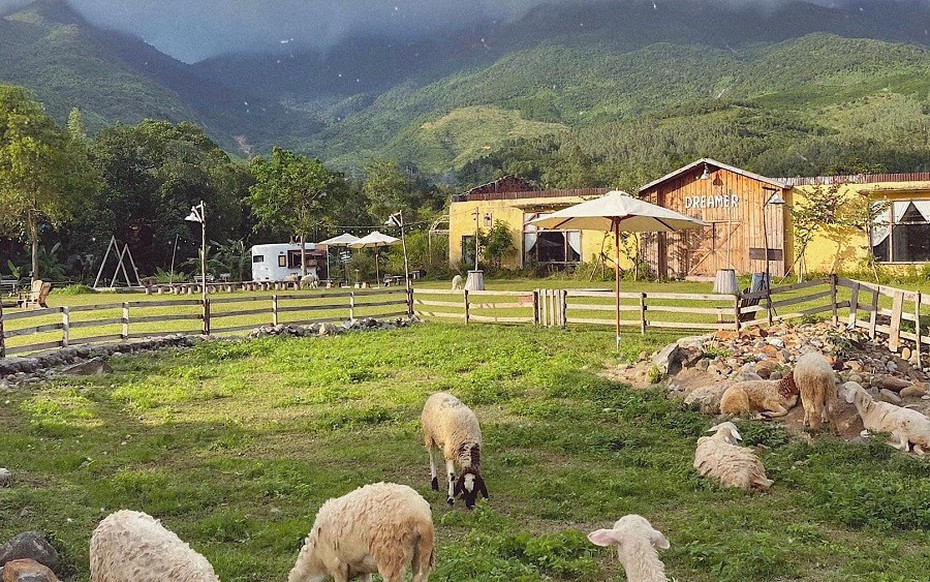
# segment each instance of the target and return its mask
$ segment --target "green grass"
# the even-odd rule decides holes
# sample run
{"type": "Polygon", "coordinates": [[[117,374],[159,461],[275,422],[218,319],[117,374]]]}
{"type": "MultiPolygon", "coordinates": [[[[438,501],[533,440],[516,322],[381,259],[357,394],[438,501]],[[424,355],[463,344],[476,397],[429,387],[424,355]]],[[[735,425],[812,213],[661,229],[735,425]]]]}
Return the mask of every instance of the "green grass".
{"type": "MultiPolygon", "coordinates": [[[[614,361],[612,332],[430,324],[396,331],[322,338],[207,343],[193,349],[115,359],[113,376],[67,379],[0,395],[7,404],[0,408],[0,458],[17,479],[14,488],[0,490],[0,539],[30,528],[50,532],[64,551],[77,581],[87,580],[87,546],[92,528],[105,514],[123,507],[148,511],[211,559],[223,581],[283,580],[321,502],[365,483],[383,480],[411,484],[432,503],[439,541],[434,580],[594,580],[623,579],[614,552],[589,546],[583,535],[628,513],[642,513],[667,535],[673,547],[662,554],[671,576],[691,581],[812,580],[919,580],[929,567],[928,465],[881,446],[853,446],[824,437],[812,443],[791,437],[774,425],[740,424],[749,443],[766,445],[761,455],[776,486],[766,496],[718,491],[691,470],[694,441],[712,422],[651,391],[633,391],[599,377],[601,367],[614,361]],[[473,512],[446,508],[443,495],[429,491],[427,461],[416,420],[426,395],[448,389],[473,406],[481,419],[486,445],[484,468],[492,499],[473,512]]],[[[672,336],[628,336],[624,341],[624,361],[668,342],[672,336]]]]}

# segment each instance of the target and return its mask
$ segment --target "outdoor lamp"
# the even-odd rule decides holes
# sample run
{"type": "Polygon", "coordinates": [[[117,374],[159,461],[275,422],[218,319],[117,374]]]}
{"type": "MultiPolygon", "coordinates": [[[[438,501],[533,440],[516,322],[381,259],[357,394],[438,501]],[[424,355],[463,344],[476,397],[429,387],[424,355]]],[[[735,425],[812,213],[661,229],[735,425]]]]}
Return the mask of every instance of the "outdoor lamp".
{"type": "Polygon", "coordinates": [[[705,161],[703,172],[700,177],[700,180],[708,180],[712,177],[711,176],[708,169],[707,163],[705,161]]]}
{"type": "Polygon", "coordinates": [[[205,204],[202,200],[199,205],[192,206],[190,214],[183,219],[190,222],[200,223],[202,228],[201,265],[201,279],[202,301],[204,311],[203,324],[203,334],[209,335],[209,320],[206,316],[207,295],[206,262],[206,237],[205,204]]]}

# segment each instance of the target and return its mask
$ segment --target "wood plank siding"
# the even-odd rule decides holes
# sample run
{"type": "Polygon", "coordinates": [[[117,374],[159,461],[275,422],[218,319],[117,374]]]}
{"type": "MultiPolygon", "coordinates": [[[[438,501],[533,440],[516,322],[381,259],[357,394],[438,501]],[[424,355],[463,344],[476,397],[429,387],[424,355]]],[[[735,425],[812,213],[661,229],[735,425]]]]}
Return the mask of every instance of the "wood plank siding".
{"type": "Polygon", "coordinates": [[[763,205],[776,191],[785,197],[786,188],[773,181],[761,181],[751,174],[717,166],[707,162],[710,179],[700,179],[705,165],[697,164],[639,191],[641,197],[650,202],[704,220],[712,225],[699,231],[676,233],[663,233],[644,237],[646,260],[659,276],[672,277],[699,276],[713,276],[718,269],[733,268],[739,273],[765,272],[765,246],[769,249],[769,269],[773,277],[783,276],[786,267],[785,244],[785,205],[763,205]]]}

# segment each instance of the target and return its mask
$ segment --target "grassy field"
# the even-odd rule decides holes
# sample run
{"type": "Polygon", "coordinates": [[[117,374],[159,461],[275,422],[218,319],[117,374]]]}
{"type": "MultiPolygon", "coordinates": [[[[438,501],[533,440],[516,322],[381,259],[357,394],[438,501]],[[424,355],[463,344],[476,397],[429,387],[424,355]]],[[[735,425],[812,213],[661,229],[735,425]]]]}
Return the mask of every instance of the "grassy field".
{"type": "MultiPolygon", "coordinates": [[[[249,342],[208,342],[192,350],[113,359],[113,376],[58,380],[35,388],[0,393],[0,463],[13,471],[15,487],[0,490],[0,540],[30,528],[50,532],[66,553],[75,580],[87,581],[87,545],[93,527],[107,513],[125,507],[151,512],[209,558],[224,581],[284,580],[320,503],[365,483],[382,480],[411,484],[431,502],[440,541],[433,580],[622,580],[622,572],[613,552],[589,545],[583,535],[628,513],[641,513],[668,536],[672,546],[663,556],[671,576],[688,581],[865,580],[882,582],[924,580],[930,568],[929,466],[881,445],[856,446],[825,438],[813,442],[789,436],[774,425],[740,424],[747,441],[763,446],[761,455],[776,486],[766,496],[720,491],[698,478],[691,468],[695,440],[712,422],[651,391],[634,391],[598,376],[601,366],[615,362],[610,331],[428,324],[392,332],[284,340],[273,338],[249,342]],[[418,414],[426,395],[448,389],[473,406],[482,421],[486,444],[483,467],[492,498],[472,512],[446,508],[444,496],[428,489],[428,463],[418,431],[418,414]]],[[[670,341],[670,335],[627,336],[621,358],[627,360],[670,341]]]]}

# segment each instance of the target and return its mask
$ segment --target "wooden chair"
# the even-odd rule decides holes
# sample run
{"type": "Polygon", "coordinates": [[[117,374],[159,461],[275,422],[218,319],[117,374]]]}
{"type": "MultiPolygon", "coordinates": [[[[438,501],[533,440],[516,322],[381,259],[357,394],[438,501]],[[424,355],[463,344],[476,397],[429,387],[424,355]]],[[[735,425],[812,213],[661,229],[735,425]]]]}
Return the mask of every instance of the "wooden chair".
{"type": "Polygon", "coordinates": [[[34,280],[31,285],[30,291],[22,298],[21,305],[24,308],[36,308],[40,307],[44,308],[48,307],[46,301],[52,287],[52,283],[39,280],[34,280]]]}

